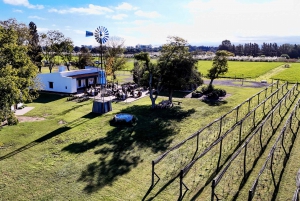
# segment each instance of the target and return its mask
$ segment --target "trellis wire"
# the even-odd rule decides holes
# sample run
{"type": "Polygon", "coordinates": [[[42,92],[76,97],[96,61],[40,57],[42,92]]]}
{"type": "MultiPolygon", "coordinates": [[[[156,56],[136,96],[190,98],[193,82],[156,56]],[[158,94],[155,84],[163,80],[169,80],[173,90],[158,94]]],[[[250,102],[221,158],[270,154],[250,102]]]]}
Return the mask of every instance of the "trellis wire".
{"type": "MultiPolygon", "coordinates": [[[[296,89],[297,85],[296,83],[286,94],[274,108],[271,112],[261,123],[252,133],[238,150],[232,156],[227,164],[218,174],[213,180],[212,185],[212,189],[211,200],[213,201],[216,196],[218,200],[220,196],[223,200],[232,199],[238,194],[239,190],[239,186],[243,184],[247,179],[248,172],[254,167],[255,161],[259,158],[273,134],[278,128],[281,122],[274,122],[274,118],[279,118],[283,119],[280,114],[280,109],[278,109],[283,107],[285,98],[290,98],[289,94],[293,92],[296,89]],[[247,150],[250,148],[252,143],[252,148],[256,144],[260,144],[260,150],[253,151],[250,158],[256,156],[252,163],[249,164],[247,154],[247,150]],[[224,183],[231,182],[231,188],[238,187],[232,191],[224,190],[226,184],[223,185],[219,185],[221,181],[224,183]],[[268,129],[269,126],[265,128],[266,122],[270,123],[271,128],[272,132],[261,132],[265,129],[268,129]],[[216,193],[216,187],[220,187],[223,193],[216,193]],[[232,178],[224,179],[229,176],[232,175],[232,178]],[[239,159],[243,161],[242,163],[238,163],[239,159]],[[235,177],[240,174],[242,177],[235,177]],[[261,137],[256,138],[258,134],[261,137]],[[278,112],[277,116],[275,112],[278,112]],[[234,184],[237,182],[239,184],[234,184]],[[239,167],[243,167],[239,169],[239,167]]],[[[286,109],[286,114],[288,111],[286,109]]]]}
{"type": "Polygon", "coordinates": [[[262,102],[270,98],[266,96],[269,93],[274,94],[278,92],[280,90],[283,90],[286,85],[286,83],[282,85],[279,90],[278,81],[270,85],[242,103],[227,113],[196,132],[189,137],[173,147],[169,150],[168,151],[161,155],[156,159],[152,161],[152,177],[151,186],[154,186],[155,175],[160,181],[160,178],[155,171],[155,165],[161,161],[163,159],[170,153],[176,150],[188,141],[196,137],[197,137],[197,142],[196,149],[194,154],[194,158],[197,153],[204,151],[204,149],[203,150],[199,150],[199,142],[205,143],[205,146],[200,146],[205,148],[211,144],[219,138],[222,134],[222,128],[231,127],[237,123],[243,117],[238,113],[244,111],[244,109],[240,109],[240,108],[245,107],[247,112],[246,113],[246,114],[250,112],[250,110],[255,106],[251,105],[251,100],[255,98],[256,97],[264,96],[265,98],[266,99],[260,98],[257,100],[262,102]],[[216,125],[219,125],[218,134],[219,135],[214,135],[214,138],[210,140],[210,142],[206,141],[208,140],[208,136],[211,137],[211,136],[209,131],[206,137],[203,133],[207,132],[208,129],[216,125]],[[236,118],[231,118],[233,117],[229,116],[233,114],[236,114],[236,118]],[[277,91],[273,92],[275,86],[277,91]],[[235,122],[232,122],[232,119],[236,119],[235,122]],[[200,137],[200,133],[202,134],[200,137]]]}
{"type": "MultiPolygon", "coordinates": [[[[160,178],[155,171],[155,165],[163,159],[170,153],[175,151],[184,144],[189,141],[197,137],[197,141],[196,145],[195,152],[193,156],[189,162],[195,157],[197,153],[202,152],[222,135],[228,131],[223,129],[224,128],[228,127],[230,128],[237,124],[238,120],[243,118],[239,114],[240,108],[245,106],[246,113],[247,115],[254,106],[251,104],[251,100],[257,96],[264,93],[265,98],[269,90],[271,95],[264,99],[259,100],[262,102],[264,102],[274,96],[281,91],[283,92],[287,87],[287,83],[283,84],[279,89],[278,83],[274,83],[258,93],[245,101],[244,102],[227,113],[196,132],[189,137],[173,147],[169,150],[157,158],[156,160],[152,161],[152,177],[151,186],[154,186],[155,175],[160,181],[160,178]],[[214,132],[212,136],[210,130],[214,130],[218,133],[214,132]],[[236,114],[236,118],[231,117],[234,114],[236,114]],[[213,127],[217,127],[219,129],[210,129],[213,127]],[[273,86],[276,86],[276,90],[273,92],[274,89],[273,86]],[[236,119],[235,122],[231,120],[236,119]],[[199,146],[200,144],[205,146],[199,146]]],[[[184,167],[187,163],[178,166],[184,167]]]]}
{"type": "Polygon", "coordinates": [[[296,180],[296,187],[297,185],[296,191],[295,191],[293,196],[292,201],[299,201],[299,197],[300,185],[300,168],[297,173],[296,180]]]}
{"type": "MultiPolygon", "coordinates": [[[[279,186],[282,173],[284,170],[284,165],[288,162],[290,152],[293,145],[299,129],[300,121],[297,115],[298,115],[297,111],[299,110],[300,99],[299,99],[280,133],[276,141],[272,147],[270,152],[266,160],[254,182],[250,190],[249,189],[248,201],[255,200],[264,200],[264,199],[269,200],[271,197],[275,199],[279,186]],[[266,197],[266,192],[270,194],[266,197]],[[263,198],[260,195],[264,194],[263,198]]],[[[299,176],[297,174],[297,185],[299,182],[299,186],[297,186],[297,191],[300,186],[299,176]]],[[[298,196],[298,192],[294,194],[298,196]]]]}
{"type": "MultiPolygon", "coordinates": [[[[205,149],[202,153],[180,171],[180,197],[182,194],[182,185],[187,186],[183,183],[183,179],[189,171],[198,160],[202,158],[214,148],[219,144],[219,151],[214,156],[219,158],[214,165],[215,172],[218,172],[221,166],[226,162],[233,150],[235,150],[244,140],[255,127],[259,121],[255,122],[257,115],[255,118],[255,111],[261,107],[265,107],[264,103],[274,96],[279,93],[285,89],[286,84],[279,89],[274,92],[265,100],[257,106],[251,111],[242,119],[233,126],[228,130],[210,146],[205,149]],[[248,124],[252,124],[249,127],[248,124]]],[[[205,168],[204,162],[203,164],[201,159],[201,167],[205,168]]],[[[282,93],[283,95],[287,95],[289,91],[285,93],[287,94],[282,93]]],[[[262,115],[260,121],[264,118],[262,115]]],[[[264,112],[265,114],[270,113],[269,112],[264,112]]],[[[274,100],[278,100],[275,97],[274,100]]],[[[270,112],[272,108],[270,106],[270,112]]]]}

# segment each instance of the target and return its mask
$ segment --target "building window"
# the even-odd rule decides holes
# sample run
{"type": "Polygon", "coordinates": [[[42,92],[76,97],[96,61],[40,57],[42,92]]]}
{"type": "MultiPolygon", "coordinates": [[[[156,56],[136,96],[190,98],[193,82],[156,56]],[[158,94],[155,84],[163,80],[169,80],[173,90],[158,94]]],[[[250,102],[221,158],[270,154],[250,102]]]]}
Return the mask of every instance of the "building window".
{"type": "Polygon", "coordinates": [[[53,82],[49,82],[49,88],[53,89],[53,82]]]}

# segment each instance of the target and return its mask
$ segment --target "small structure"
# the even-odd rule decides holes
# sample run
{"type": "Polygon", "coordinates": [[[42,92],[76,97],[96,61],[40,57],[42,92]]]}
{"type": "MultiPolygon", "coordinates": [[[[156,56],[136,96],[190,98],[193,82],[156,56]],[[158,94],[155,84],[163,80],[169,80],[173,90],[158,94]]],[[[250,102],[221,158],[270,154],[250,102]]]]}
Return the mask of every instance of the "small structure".
{"type": "Polygon", "coordinates": [[[113,110],[112,109],[111,101],[97,100],[96,98],[93,103],[93,105],[92,112],[95,113],[102,114],[106,113],[113,110]]]}
{"type": "Polygon", "coordinates": [[[58,72],[50,73],[39,74],[37,77],[38,81],[41,82],[42,86],[42,90],[47,91],[54,92],[67,93],[74,94],[72,93],[77,93],[79,89],[84,89],[87,87],[94,86],[97,84],[103,84],[103,80],[105,76],[105,71],[95,67],[90,66],[86,66],[85,69],[76,70],[68,71],[64,70],[67,68],[64,66],[60,66],[58,72]]]}

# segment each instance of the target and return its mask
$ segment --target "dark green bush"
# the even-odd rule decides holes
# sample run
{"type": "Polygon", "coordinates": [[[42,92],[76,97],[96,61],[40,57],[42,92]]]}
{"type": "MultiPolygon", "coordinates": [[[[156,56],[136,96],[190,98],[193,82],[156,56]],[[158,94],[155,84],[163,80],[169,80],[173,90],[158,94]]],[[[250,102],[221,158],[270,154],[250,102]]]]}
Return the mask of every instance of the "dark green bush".
{"type": "Polygon", "coordinates": [[[19,121],[18,120],[16,116],[12,113],[10,113],[7,117],[7,124],[10,125],[17,125],[19,121]]]}

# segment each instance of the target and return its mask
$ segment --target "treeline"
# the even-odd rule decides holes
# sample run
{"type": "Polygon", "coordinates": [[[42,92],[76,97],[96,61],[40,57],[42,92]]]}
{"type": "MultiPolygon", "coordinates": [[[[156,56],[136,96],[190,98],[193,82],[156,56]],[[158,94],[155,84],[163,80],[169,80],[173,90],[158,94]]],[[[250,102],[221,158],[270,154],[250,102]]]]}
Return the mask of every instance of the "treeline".
{"type": "MultiPolygon", "coordinates": [[[[162,48],[162,46],[149,48],[138,48],[130,46],[131,47],[126,47],[124,50],[124,54],[134,54],[142,52],[160,52],[162,48]]],[[[195,46],[189,45],[189,52],[208,52],[208,51],[212,52],[216,52],[218,49],[218,47],[208,46],[195,46]]],[[[74,47],[74,52],[77,53],[81,51],[83,50],[81,49],[88,49],[90,53],[95,54],[99,53],[100,50],[99,47],[86,46],[82,45],[81,47],[77,46],[74,47]]],[[[103,49],[107,48],[104,45],[103,49]]]]}
{"type": "Polygon", "coordinates": [[[274,57],[272,56],[278,57],[283,56],[287,58],[295,58],[295,59],[300,57],[300,44],[296,44],[292,45],[293,44],[285,44],[279,45],[276,43],[263,43],[261,46],[256,43],[248,43],[236,45],[232,44],[229,40],[225,40],[219,45],[218,50],[225,50],[229,51],[233,53],[237,56],[251,56],[255,57],[260,56],[269,56],[274,57]]]}

